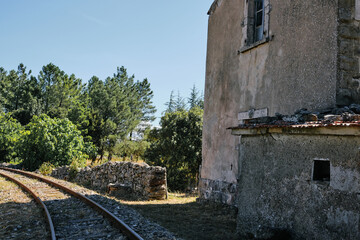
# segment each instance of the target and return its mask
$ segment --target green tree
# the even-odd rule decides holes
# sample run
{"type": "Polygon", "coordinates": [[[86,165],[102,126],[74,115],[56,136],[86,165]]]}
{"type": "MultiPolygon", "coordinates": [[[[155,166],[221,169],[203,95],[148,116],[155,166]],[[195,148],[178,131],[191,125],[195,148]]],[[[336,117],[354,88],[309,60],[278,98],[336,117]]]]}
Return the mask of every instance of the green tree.
{"type": "MultiPolygon", "coordinates": [[[[27,71],[24,65],[20,64],[17,71],[12,70],[8,73],[0,67],[0,106],[1,112],[11,112],[12,116],[24,125],[28,124],[33,117],[45,114],[53,118],[68,119],[78,127],[89,146],[89,151],[93,152],[90,142],[94,143],[101,156],[108,150],[110,159],[116,143],[127,138],[141,121],[154,121],[155,108],[152,103],[153,93],[147,78],[142,81],[136,80],[134,75],[129,76],[126,69],[122,67],[118,68],[115,74],[103,81],[94,76],[86,87],[82,84],[81,79],[76,78],[74,74],[68,75],[56,65],[49,63],[43,67],[37,78],[30,75],[31,71],[27,71]]],[[[90,154],[95,158],[94,154],[90,154]]]]}
{"type": "Polygon", "coordinates": [[[175,111],[185,111],[187,107],[185,101],[185,99],[181,96],[179,90],[175,101],[175,111]]]}
{"type": "Polygon", "coordinates": [[[5,110],[6,99],[5,95],[8,88],[7,73],[4,68],[0,67],[0,112],[4,112],[5,110]]]}
{"type": "Polygon", "coordinates": [[[61,78],[63,78],[65,74],[64,72],[59,69],[59,67],[55,66],[55,65],[51,63],[47,65],[42,67],[42,69],[39,74],[38,79],[41,89],[42,96],[41,97],[43,109],[43,113],[47,114],[52,111],[52,109],[56,108],[58,106],[55,92],[55,87],[58,82],[61,82],[61,78]]]}
{"type": "Polygon", "coordinates": [[[23,135],[20,147],[20,157],[24,160],[23,165],[26,169],[33,170],[37,169],[43,162],[49,162],[55,166],[68,165],[74,160],[84,163],[86,158],[85,151],[86,151],[81,133],[76,127],[76,126],[67,119],[51,118],[43,113],[41,116],[34,116],[23,135]]]}
{"type": "Polygon", "coordinates": [[[165,113],[171,113],[176,111],[176,107],[174,97],[174,91],[171,91],[170,98],[169,97],[169,102],[166,102],[165,104],[166,108],[165,113]]]}
{"type": "Polygon", "coordinates": [[[31,71],[27,72],[25,67],[22,63],[18,67],[17,71],[11,70],[8,75],[5,73],[4,69],[0,69],[0,92],[1,96],[0,99],[2,107],[5,112],[12,112],[12,116],[24,125],[28,123],[33,115],[38,114],[40,106],[38,100],[39,91],[39,87],[36,78],[30,75],[31,71]]]}
{"type": "Polygon", "coordinates": [[[0,161],[5,162],[13,161],[18,159],[17,158],[16,147],[20,139],[21,135],[22,128],[21,124],[11,117],[9,113],[7,114],[0,112],[0,161]]]}
{"type": "Polygon", "coordinates": [[[67,118],[73,123],[74,123],[81,132],[87,142],[91,140],[91,137],[88,135],[89,131],[89,118],[91,111],[89,107],[89,100],[90,102],[89,96],[87,92],[81,92],[79,96],[73,101],[67,114],[67,118]]]}
{"type": "Polygon", "coordinates": [[[171,91],[170,97],[169,101],[165,103],[166,108],[165,113],[172,113],[178,111],[182,111],[198,107],[202,109],[204,108],[204,105],[203,94],[200,95],[199,91],[194,84],[191,90],[190,95],[187,99],[187,103],[185,100],[180,94],[179,90],[178,93],[175,97],[174,95],[174,91],[171,91]]]}
{"type": "Polygon", "coordinates": [[[195,85],[194,84],[192,90],[191,88],[190,97],[189,96],[188,101],[189,109],[196,108],[194,107],[198,107],[202,109],[203,109],[204,105],[203,96],[199,94],[199,90],[197,89],[195,85]]]}
{"type": "Polygon", "coordinates": [[[171,190],[183,190],[189,186],[196,186],[198,170],[201,163],[202,135],[202,122],[203,110],[197,107],[196,107],[188,111],[181,111],[170,113],[166,113],[160,121],[161,129],[154,129],[150,132],[149,139],[151,145],[145,154],[145,158],[148,163],[162,166],[167,168],[168,180],[168,185],[171,190]]]}
{"type": "Polygon", "coordinates": [[[102,159],[106,147],[105,144],[108,136],[114,134],[116,129],[116,124],[111,120],[117,119],[116,112],[120,110],[124,106],[116,106],[117,102],[115,98],[118,97],[123,97],[121,96],[114,96],[115,92],[110,92],[112,91],[111,87],[105,85],[105,83],[95,76],[90,79],[87,89],[87,92],[89,96],[90,101],[89,102],[90,112],[88,116],[89,126],[88,130],[88,134],[91,138],[93,142],[98,148],[99,153],[102,159]]]}
{"type": "MultiPolygon", "coordinates": [[[[42,68],[39,74],[38,79],[40,85],[41,91],[41,99],[43,110],[42,112],[50,116],[50,117],[63,118],[69,117],[69,115],[73,108],[86,107],[79,103],[82,93],[84,86],[82,83],[81,79],[76,78],[74,74],[68,75],[57,66],[51,63],[42,68]]],[[[78,119],[72,119],[76,121],[78,119]]]]}
{"type": "MultiPolygon", "coordinates": [[[[87,92],[89,96],[89,105],[90,111],[89,118],[89,129],[88,133],[94,143],[98,148],[101,159],[106,149],[111,153],[113,148],[118,140],[124,140],[142,120],[154,120],[153,116],[155,109],[151,100],[154,95],[146,78],[142,81],[135,81],[133,76],[129,77],[125,68],[120,66],[112,77],[108,77],[104,82],[94,76],[89,82],[87,88],[87,92]]],[[[112,154],[109,154],[109,158],[111,159],[112,154]]]]}
{"type": "Polygon", "coordinates": [[[156,109],[152,101],[153,96],[153,92],[150,87],[150,83],[149,83],[147,78],[146,78],[142,81],[137,81],[135,85],[135,87],[137,94],[134,95],[137,95],[138,108],[140,111],[139,116],[140,114],[140,121],[137,123],[139,124],[141,120],[142,121],[152,121],[156,120],[154,115],[156,111],[156,109]]]}

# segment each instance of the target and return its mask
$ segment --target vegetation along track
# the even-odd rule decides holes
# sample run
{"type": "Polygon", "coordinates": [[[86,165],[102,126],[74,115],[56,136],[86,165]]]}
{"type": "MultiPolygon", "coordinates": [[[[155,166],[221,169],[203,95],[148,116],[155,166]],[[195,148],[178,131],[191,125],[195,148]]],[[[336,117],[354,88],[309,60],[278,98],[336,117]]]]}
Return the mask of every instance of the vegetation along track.
{"type": "Polygon", "coordinates": [[[139,235],[123,222],[96,202],[66,187],[47,179],[28,172],[12,169],[0,167],[0,172],[4,177],[8,177],[11,181],[15,180],[17,184],[23,185],[35,199],[39,203],[43,206],[45,213],[48,212],[47,217],[52,239],[142,239],[139,235]],[[95,212],[89,206],[96,209],[99,213],[95,212]],[[114,224],[110,224],[109,220],[114,224]]]}

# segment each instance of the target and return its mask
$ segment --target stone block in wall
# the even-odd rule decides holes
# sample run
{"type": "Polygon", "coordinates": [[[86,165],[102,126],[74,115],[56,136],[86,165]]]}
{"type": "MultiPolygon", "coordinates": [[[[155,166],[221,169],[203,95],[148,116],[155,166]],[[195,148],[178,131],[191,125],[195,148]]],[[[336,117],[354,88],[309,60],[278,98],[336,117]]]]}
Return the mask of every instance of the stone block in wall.
{"type": "Polygon", "coordinates": [[[131,194],[132,192],[132,187],[128,184],[109,184],[107,187],[107,193],[112,194],[110,193],[116,192],[120,194],[131,194]]]}
{"type": "Polygon", "coordinates": [[[353,45],[351,40],[347,39],[343,39],[345,40],[340,41],[339,46],[339,52],[340,54],[351,55],[352,53],[352,45],[353,45]]]}
{"type": "Polygon", "coordinates": [[[341,21],[348,21],[352,20],[352,12],[350,8],[339,8],[338,14],[340,22],[341,21]]]}
{"type": "Polygon", "coordinates": [[[149,185],[150,183],[150,186],[157,186],[166,184],[166,179],[160,178],[154,178],[150,181],[149,185]]]}

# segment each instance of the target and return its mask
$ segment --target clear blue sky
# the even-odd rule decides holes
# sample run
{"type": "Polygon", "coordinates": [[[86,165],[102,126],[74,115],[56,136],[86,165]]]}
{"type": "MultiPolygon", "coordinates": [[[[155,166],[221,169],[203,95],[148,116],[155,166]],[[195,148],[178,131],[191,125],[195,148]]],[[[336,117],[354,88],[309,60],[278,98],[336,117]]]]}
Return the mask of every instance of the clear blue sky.
{"type": "Polygon", "coordinates": [[[58,66],[68,74],[74,74],[86,82],[94,75],[102,79],[115,73],[117,66],[125,66],[130,74],[135,74],[136,79],[148,78],[154,93],[153,101],[157,109],[156,117],[160,117],[165,108],[164,103],[168,101],[171,90],[178,91],[183,97],[187,97],[194,83],[199,90],[204,90],[207,28],[207,12],[213,0],[183,0],[179,1],[161,0],[63,0],[59,1],[51,0],[0,0],[1,5],[0,24],[0,66],[7,70],[16,69],[19,63],[24,63],[27,68],[32,70],[32,74],[37,76],[42,67],[51,62],[58,66]]]}

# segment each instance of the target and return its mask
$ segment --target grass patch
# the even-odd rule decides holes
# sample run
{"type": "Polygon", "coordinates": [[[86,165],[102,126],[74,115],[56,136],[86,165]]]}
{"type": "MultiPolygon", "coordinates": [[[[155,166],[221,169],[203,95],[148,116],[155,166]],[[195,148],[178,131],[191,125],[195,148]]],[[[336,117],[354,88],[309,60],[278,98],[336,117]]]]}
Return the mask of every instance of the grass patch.
{"type": "MultiPolygon", "coordinates": [[[[96,160],[92,161],[91,159],[87,159],[86,162],[86,166],[93,167],[101,165],[108,162],[109,161],[107,155],[104,155],[102,160],[101,161],[100,156],[97,156],[96,160]]],[[[137,163],[141,164],[145,164],[145,162],[144,160],[139,158],[137,159],[132,159],[129,157],[121,157],[114,155],[113,156],[111,162],[118,162],[123,161],[137,163]]]]}
{"type": "Polygon", "coordinates": [[[135,209],[144,216],[158,223],[172,232],[178,237],[185,239],[200,239],[206,239],[210,240],[221,239],[238,239],[235,234],[236,228],[236,211],[226,206],[215,204],[203,204],[196,202],[196,196],[179,193],[169,193],[169,199],[165,200],[147,201],[121,201],[122,203],[130,206],[135,209]]]}

